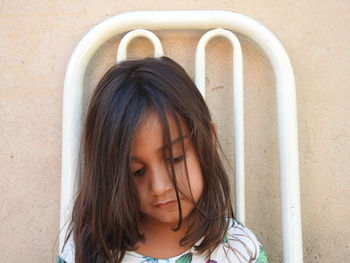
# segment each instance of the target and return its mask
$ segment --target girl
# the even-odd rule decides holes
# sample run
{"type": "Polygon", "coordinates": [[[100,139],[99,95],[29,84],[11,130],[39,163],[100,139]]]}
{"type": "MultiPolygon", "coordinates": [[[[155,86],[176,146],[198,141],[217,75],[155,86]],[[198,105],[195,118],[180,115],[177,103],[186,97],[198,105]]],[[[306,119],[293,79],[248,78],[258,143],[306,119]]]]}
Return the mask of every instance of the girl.
{"type": "Polygon", "coordinates": [[[267,262],[263,248],[252,232],[234,219],[231,203],[229,180],[217,151],[218,141],[209,111],[200,93],[183,68],[169,58],[168,57],[126,61],[112,67],[102,78],[93,94],[88,110],[84,128],[83,143],[84,160],[82,182],[75,204],[64,248],[57,262],[67,263],[126,262],[130,263],[153,262],[245,262],[267,262]]]}

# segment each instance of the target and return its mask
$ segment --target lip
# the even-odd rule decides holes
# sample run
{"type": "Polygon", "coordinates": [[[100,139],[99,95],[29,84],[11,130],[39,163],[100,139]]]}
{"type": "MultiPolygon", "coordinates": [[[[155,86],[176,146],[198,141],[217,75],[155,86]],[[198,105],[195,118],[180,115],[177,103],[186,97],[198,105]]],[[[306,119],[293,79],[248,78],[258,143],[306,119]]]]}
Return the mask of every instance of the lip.
{"type": "Polygon", "coordinates": [[[176,204],[178,202],[175,200],[168,200],[170,201],[165,201],[157,202],[154,206],[157,208],[167,208],[172,206],[176,204]]]}

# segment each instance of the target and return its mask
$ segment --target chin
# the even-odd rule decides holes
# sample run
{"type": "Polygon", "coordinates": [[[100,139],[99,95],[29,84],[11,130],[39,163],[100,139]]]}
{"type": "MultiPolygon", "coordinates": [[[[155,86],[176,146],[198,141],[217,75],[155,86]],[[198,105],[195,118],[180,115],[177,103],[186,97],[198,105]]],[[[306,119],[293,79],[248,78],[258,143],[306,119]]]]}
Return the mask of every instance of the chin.
{"type": "MultiPolygon", "coordinates": [[[[155,223],[166,224],[170,225],[175,228],[178,225],[179,221],[179,215],[177,211],[174,214],[170,213],[166,215],[158,216],[157,215],[147,216],[149,219],[149,220],[154,222],[155,223]]],[[[182,222],[186,221],[187,218],[188,220],[188,214],[186,213],[184,214],[183,215],[183,220],[182,222]]]]}
{"type": "Polygon", "coordinates": [[[175,215],[158,216],[150,216],[149,219],[158,223],[167,224],[173,224],[177,225],[179,221],[179,217],[178,213],[175,215]]]}
{"type": "MultiPolygon", "coordinates": [[[[144,218],[149,219],[147,220],[156,224],[173,224],[175,228],[176,227],[179,221],[179,213],[178,209],[176,204],[176,206],[170,208],[162,209],[157,208],[155,209],[151,209],[147,211],[143,211],[144,218]]],[[[186,204],[182,204],[182,216],[184,222],[190,215],[193,210],[193,209],[192,205],[189,205],[185,203],[186,204]]]]}

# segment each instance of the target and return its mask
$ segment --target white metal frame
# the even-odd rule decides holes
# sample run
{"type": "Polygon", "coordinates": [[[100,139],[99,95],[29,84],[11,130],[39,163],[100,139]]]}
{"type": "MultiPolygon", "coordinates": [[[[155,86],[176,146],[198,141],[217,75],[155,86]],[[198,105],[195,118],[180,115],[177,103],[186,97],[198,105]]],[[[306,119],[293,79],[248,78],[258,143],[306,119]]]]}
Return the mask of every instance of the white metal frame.
{"type": "Polygon", "coordinates": [[[237,37],[230,31],[222,29],[213,29],[204,34],[199,41],[196,51],[195,77],[196,81],[196,85],[205,99],[205,49],[208,42],[215,37],[224,37],[228,39],[233,47],[232,57],[234,70],[232,75],[233,81],[233,104],[234,108],[232,113],[234,121],[234,135],[233,135],[235,142],[234,144],[235,158],[235,216],[241,223],[245,224],[245,187],[244,164],[244,122],[243,99],[243,57],[240,43],[237,37]]]}
{"type": "Polygon", "coordinates": [[[231,31],[240,33],[252,39],[264,50],[272,65],[276,78],[277,112],[279,148],[281,205],[283,245],[283,263],[303,263],[299,183],[299,167],[297,121],[296,98],[294,76],[290,61],[283,47],[275,36],[265,27],[256,21],[246,16],[226,11],[146,11],[126,13],[112,17],[100,23],[90,30],[79,43],[72,54],[67,70],[64,85],[63,108],[61,202],[60,227],[61,231],[59,247],[61,250],[67,229],[66,222],[70,219],[73,201],[78,186],[74,184],[79,164],[79,149],[82,130],[82,113],[83,81],[88,64],[95,52],[102,44],[113,36],[133,30],[121,43],[118,52],[118,61],[126,58],[126,49],[129,42],[135,37],[142,36],[150,39],[155,46],[155,56],[161,56],[163,52],[160,42],[152,32],[145,30],[138,31],[134,29],[163,30],[205,30],[216,28],[203,36],[198,45],[196,55],[196,83],[204,96],[205,84],[203,80],[205,73],[205,45],[212,37],[225,36],[231,41],[234,49],[234,64],[235,70],[238,74],[234,79],[234,103],[236,166],[236,194],[238,219],[244,222],[244,153],[243,120],[243,78],[242,55],[239,42],[231,31]]]}

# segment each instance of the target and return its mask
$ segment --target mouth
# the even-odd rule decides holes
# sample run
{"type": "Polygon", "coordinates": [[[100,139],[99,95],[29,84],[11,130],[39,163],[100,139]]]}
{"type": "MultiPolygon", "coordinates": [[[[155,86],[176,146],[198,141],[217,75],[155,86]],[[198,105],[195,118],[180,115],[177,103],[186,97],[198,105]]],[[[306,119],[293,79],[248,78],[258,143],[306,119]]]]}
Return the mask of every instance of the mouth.
{"type": "Polygon", "coordinates": [[[157,202],[154,206],[157,208],[166,208],[171,207],[175,205],[176,205],[177,201],[175,200],[168,200],[170,201],[165,201],[157,202]]]}

